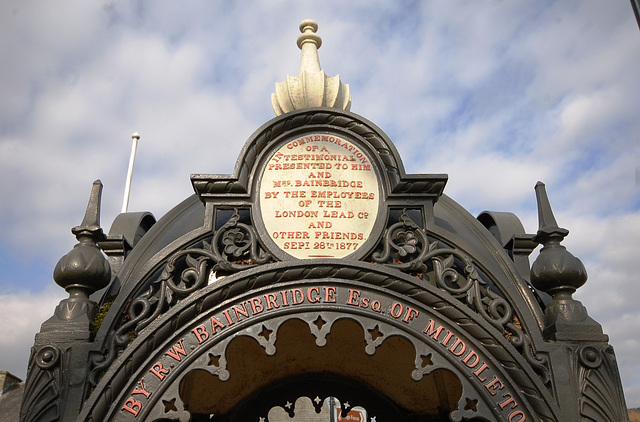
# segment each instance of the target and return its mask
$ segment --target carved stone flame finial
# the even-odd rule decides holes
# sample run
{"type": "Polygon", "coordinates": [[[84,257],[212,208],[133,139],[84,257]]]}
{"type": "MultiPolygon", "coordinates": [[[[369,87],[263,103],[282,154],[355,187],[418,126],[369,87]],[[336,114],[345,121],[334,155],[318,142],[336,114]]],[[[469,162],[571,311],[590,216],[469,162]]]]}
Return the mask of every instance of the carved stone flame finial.
{"type": "Polygon", "coordinates": [[[297,45],[302,51],[299,75],[295,77],[288,75],[284,82],[276,83],[276,92],[271,95],[272,106],[277,116],[292,111],[312,107],[325,106],[349,111],[351,104],[350,86],[341,82],[339,75],[329,78],[321,68],[318,55],[318,49],[322,44],[322,40],[316,33],[318,26],[316,22],[308,19],[301,22],[300,27],[301,34],[297,40],[297,45]]]}

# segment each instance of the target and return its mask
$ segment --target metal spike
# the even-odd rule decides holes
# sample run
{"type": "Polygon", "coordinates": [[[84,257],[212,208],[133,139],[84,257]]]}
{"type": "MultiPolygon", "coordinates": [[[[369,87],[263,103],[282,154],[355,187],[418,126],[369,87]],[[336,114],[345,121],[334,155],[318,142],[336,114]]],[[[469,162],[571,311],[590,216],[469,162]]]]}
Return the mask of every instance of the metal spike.
{"type": "Polygon", "coordinates": [[[558,226],[555,218],[546,192],[546,188],[544,183],[538,181],[535,187],[538,208],[539,226],[539,230],[559,227],[558,226]]]}
{"type": "Polygon", "coordinates": [[[88,228],[94,226],[100,226],[100,219],[101,197],[103,185],[99,179],[93,182],[91,194],[86,211],[83,221],[82,220],[81,226],[88,228]]]}
{"type": "Polygon", "coordinates": [[[539,223],[539,227],[536,239],[539,243],[543,243],[548,236],[559,236],[563,239],[569,233],[568,230],[559,227],[553,213],[548,196],[547,196],[545,184],[539,181],[536,185],[535,188],[538,210],[539,223]]]}
{"type": "Polygon", "coordinates": [[[98,236],[102,235],[102,230],[100,227],[100,220],[101,198],[103,185],[99,179],[93,182],[90,198],[87,207],[84,218],[80,226],[77,226],[72,229],[72,233],[77,236],[84,232],[89,232],[89,234],[97,234],[98,236]]]}

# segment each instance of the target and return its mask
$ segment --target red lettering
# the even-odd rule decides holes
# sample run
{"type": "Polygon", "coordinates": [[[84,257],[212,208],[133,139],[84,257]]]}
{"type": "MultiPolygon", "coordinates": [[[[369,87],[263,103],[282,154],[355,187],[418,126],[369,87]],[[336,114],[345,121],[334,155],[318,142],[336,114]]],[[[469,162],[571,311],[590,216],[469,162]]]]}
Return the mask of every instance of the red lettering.
{"type": "Polygon", "coordinates": [[[285,291],[281,291],[280,293],[283,299],[283,305],[281,306],[288,306],[287,296],[286,294],[287,292],[285,291]]]}
{"type": "Polygon", "coordinates": [[[502,382],[498,377],[494,375],[493,379],[486,384],[485,383],[485,388],[489,391],[492,396],[496,395],[495,389],[496,390],[500,390],[504,388],[504,384],[502,382]]]}
{"type": "Polygon", "coordinates": [[[256,298],[249,299],[250,304],[254,315],[261,313],[264,309],[263,305],[262,304],[262,300],[258,297],[254,297],[256,298]]]}
{"type": "Polygon", "coordinates": [[[382,306],[380,302],[381,301],[375,300],[372,303],[371,308],[373,311],[380,312],[382,311],[382,306]]]}
{"type": "Polygon", "coordinates": [[[336,301],[335,295],[336,291],[336,287],[325,287],[325,298],[324,302],[327,303],[335,303],[336,301]]]}
{"type": "Polygon", "coordinates": [[[172,346],[172,348],[165,353],[166,355],[171,357],[177,361],[181,361],[181,355],[186,357],[187,354],[184,348],[183,343],[183,339],[181,339],[176,345],[172,346]]]}
{"type": "Polygon", "coordinates": [[[438,338],[441,332],[444,328],[441,324],[436,329],[435,326],[435,322],[432,320],[430,320],[428,325],[423,332],[425,334],[437,341],[438,338]]]}
{"type": "Polygon", "coordinates": [[[441,343],[443,345],[446,347],[449,340],[453,337],[453,333],[449,331],[446,336],[441,343]]]}
{"type": "Polygon", "coordinates": [[[310,303],[315,303],[320,302],[320,292],[318,287],[312,287],[307,290],[307,298],[310,303]],[[312,296],[312,292],[316,292],[316,296],[312,296]]]}
{"type": "Polygon", "coordinates": [[[249,316],[248,309],[247,311],[245,303],[241,303],[242,308],[238,307],[237,305],[232,308],[235,313],[236,317],[239,321],[241,320],[240,315],[242,315],[246,318],[250,317],[249,316]]]}
{"type": "Polygon", "coordinates": [[[269,293],[264,296],[266,302],[267,310],[270,310],[274,308],[279,308],[279,306],[277,302],[277,295],[273,293],[269,293]]]}
{"type": "Polygon", "coordinates": [[[224,314],[229,326],[234,324],[234,322],[231,318],[229,314],[229,310],[227,309],[228,310],[224,310],[223,313],[224,314]]]}
{"type": "Polygon", "coordinates": [[[456,341],[450,346],[449,350],[452,354],[456,356],[460,356],[464,353],[466,349],[466,345],[463,341],[456,337],[456,341]],[[458,349],[456,348],[461,347],[458,349]]]}
{"type": "Polygon", "coordinates": [[[143,394],[148,399],[151,394],[151,392],[146,391],[145,387],[143,383],[143,382],[142,378],[139,382],[140,387],[139,389],[135,389],[132,391],[132,395],[139,394],[143,394]]]}
{"type": "Polygon", "coordinates": [[[411,320],[412,320],[419,315],[419,312],[416,310],[410,307],[407,307],[407,313],[403,319],[403,323],[404,322],[408,323],[410,319],[411,320]]]}
{"type": "Polygon", "coordinates": [[[518,405],[514,398],[513,398],[509,392],[503,393],[503,397],[507,399],[499,403],[500,408],[503,409],[508,405],[511,404],[510,409],[515,409],[518,405]]]}
{"type": "Polygon", "coordinates": [[[472,373],[482,382],[483,382],[487,379],[485,378],[480,378],[481,373],[486,369],[489,368],[487,364],[484,361],[481,366],[475,371],[472,373]]]}
{"type": "Polygon", "coordinates": [[[133,417],[137,417],[137,416],[140,411],[142,407],[142,404],[131,397],[126,400],[126,401],[121,409],[121,410],[125,410],[129,412],[135,416],[133,417]]]}
{"type": "Polygon", "coordinates": [[[517,410],[519,411],[512,412],[508,417],[509,422],[522,422],[526,421],[526,417],[523,411],[517,410]],[[521,416],[517,419],[515,419],[516,416],[521,416]]]}
{"type": "Polygon", "coordinates": [[[466,357],[461,361],[470,368],[474,368],[477,364],[479,362],[479,358],[475,351],[471,350],[470,350],[466,357]],[[473,362],[470,363],[471,358],[474,358],[473,362]]]}
{"type": "Polygon", "coordinates": [[[199,325],[191,330],[192,332],[196,337],[199,343],[200,344],[201,344],[209,338],[209,333],[208,333],[203,325],[199,325]]]}
{"type": "Polygon", "coordinates": [[[149,371],[158,377],[161,382],[164,379],[165,375],[171,372],[163,367],[162,363],[158,362],[156,362],[149,371]]]}
{"type": "Polygon", "coordinates": [[[359,302],[358,301],[358,297],[361,293],[361,292],[357,290],[349,289],[349,298],[347,302],[348,305],[358,306],[359,302]]]}
{"type": "Polygon", "coordinates": [[[395,318],[399,318],[402,315],[403,311],[403,306],[399,302],[395,302],[391,307],[390,312],[391,316],[395,318]],[[395,311],[396,309],[397,311],[397,312],[395,311]]]}
{"type": "Polygon", "coordinates": [[[291,289],[292,295],[292,304],[295,305],[299,304],[304,302],[304,294],[302,290],[297,288],[293,289],[291,289]]]}
{"type": "Polygon", "coordinates": [[[217,330],[216,327],[220,327],[221,329],[226,328],[226,326],[216,318],[214,317],[215,316],[211,317],[212,330],[213,334],[215,334],[217,330]]]}

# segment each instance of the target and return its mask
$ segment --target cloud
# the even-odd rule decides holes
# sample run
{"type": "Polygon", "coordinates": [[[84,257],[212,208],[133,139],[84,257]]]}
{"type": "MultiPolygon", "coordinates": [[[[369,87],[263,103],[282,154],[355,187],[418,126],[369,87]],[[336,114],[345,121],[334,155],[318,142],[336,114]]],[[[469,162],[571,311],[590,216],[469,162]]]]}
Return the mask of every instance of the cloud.
{"type": "MultiPolygon", "coordinates": [[[[158,218],[192,192],[190,173],[231,173],[246,138],[273,116],[268,99],[275,83],[298,71],[297,25],[303,18],[316,18],[323,41],[319,61],[330,76],[337,74],[352,88],[353,110],[380,126],[396,144],[408,173],[449,173],[446,193],[474,214],[486,209],[517,212],[529,233],[537,230],[534,182],[544,180],[559,223],[572,231],[565,245],[585,262],[591,278],[577,295],[610,335],[619,359],[629,405],[640,406],[640,375],[635,359],[638,317],[633,299],[640,291],[633,281],[640,237],[639,139],[640,90],[637,82],[640,54],[637,23],[628,4],[593,0],[527,3],[495,1],[472,5],[461,0],[442,3],[397,0],[376,5],[366,1],[328,2],[178,3],[164,0],[152,4],[119,1],[50,3],[7,1],[0,5],[0,51],[5,63],[0,70],[0,283],[14,318],[22,319],[19,332],[3,327],[0,337],[17,339],[12,347],[25,351],[46,314],[35,315],[25,303],[40,304],[37,309],[52,309],[64,293],[51,282],[51,268],[76,242],[69,229],[81,222],[93,180],[100,178],[104,185],[102,224],[106,232],[120,208],[133,131],[141,133],[129,209],[151,211],[158,218]]],[[[19,361],[5,361],[7,353],[0,353],[0,369],[15,368],[19,361]]]]}
{"type": "Polygon", "coordinates": [[[22,290],[0,295],[0,319],[3,323],[0,339],[0,352],[2,369],[10,372],[24,381],[26,377],[26,372],[29,356],[29,351],[34,342],[35,333],[40,332],[40,325],[53,315],[54,310],[58,303],[66,296],[62,290],[52,287],[43,292],[37,293],[22,290]]]}

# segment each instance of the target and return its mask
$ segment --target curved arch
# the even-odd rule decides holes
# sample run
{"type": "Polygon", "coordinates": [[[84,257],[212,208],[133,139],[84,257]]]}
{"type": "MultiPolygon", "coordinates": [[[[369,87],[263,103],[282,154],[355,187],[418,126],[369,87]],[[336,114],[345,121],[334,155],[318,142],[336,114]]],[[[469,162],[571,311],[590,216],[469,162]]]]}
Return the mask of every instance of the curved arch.
{"type": "MultiPolygon", "coordinates": [[[[380,167],[387,195],[380,216],[410,199],[423,224],[420,228],[423,234],[473,258],[474,265],[485,272],[512,308],[518,312],[518,322],[536,348],[522,347],[529,355],[529,364],[536,365],[535,353],[548,351],[541,337],[542,313],[537,303],[502,248],[482,225],[460,206],[442,193],[447,178],[442,175],[406,175],[400,158],[392,143],[384,133],[372,123],[354,113],[318,108],[313,108],[285,114],[266,123],[251,136],[242,151],[232,176],[214,175],[193,175],[192,181],[198,194],[186,200],[165,216],[146,234],[132,251],[110,288],[111,294],[117,294],[112,307],[96,334],[92,359],[92,384],[96,383],[96,376],[110,365],[118,347],[122,347],[128,340],[121,331],[121,320],[136,316],[129,307],[130,302],[135,302],[160,280],[175,256],[199,243],[209,241],[222,231],[217,220],[222,213],[240,209],[248,214],[247,221],[251,220],[256,210],[250,193],[255,171],[264,155],[285,136],[322,128],[350,133],[366,149],[372,152],[372,159],[380,167]]],[[[379,217],[380,221],[366,245],[349,260],[370,259],[385,239],[377,239],[386,226],[385,218],[379,217]]],[[[240,265],[227,261],[215,266],[242,266],[249,268],[254,265],[277,261],[277,257],[269,256],[262,260],[262,254],[249,257],[240,265]]],[[[253,225],[247,233],[255,233],[250,243],[252,247],[260,248],[269,237],[253,225]]],[[[423,251],[432,245],[424,244],[423,251]]],[[[266,255],[272,254],[266,246],[266,255]]],[[[170,307],[176,302],[169,299],[170,307]]]]}
{"type": "MultiPolygon", "coordinates": [[[[105,375],[88,401],[83,414],[83,420],[105,420],[128,416],[122,408],[130,398],[146,409],[155,409],[162,395],[178,395],[178,385],[187,368],[207,366],[209,351],[222,357],[226,340],[243,333],[259,342],[267,354],[274,353],[278,327],[282,322],[295,317],[304,320],[319,339],[324,338],[335,320],[348,316],[361,324],[369,351],[374,351],[392,333],[407,338],[416,349],[414,380],[431,372],[422,366],[422,357],[430,354],[435,366],[450,369],[462,382],[464,391],[462,401],[472,394],[482,403],[491,420],[508,420],[501,414],[517,403],[517,410],[537,415],[540,420],[556,420],[557,410],[552,408],[549,394],[535,374],[500,333],[480,323],[478,317],[463,306],[449,303],[443,292],[423,286],[418,286],[407,276],[399,272],[391,277],[388,271],[381,272],[372,265],[347,266],[343,263],[327,264],[313,270],[269,265],[228,277],[189,297],[147,327],[123,353],[105,375]],[[150,399],[154,404],[146,406],[144,394],[132,394],[143,387],[154,392],[150,399]],[[318,329],[313,321],[320,315],[327,323],[318,329]],[[276,333],[267,339],[259,334],[265,329],[276,333]],[[383,334],[374,340],[371,331],[377,327],[383,334]],[[163,364],[155,369],[165,376],[161,378],[151,370],[157,362],[163,364]],[[499,388],[501,395],[498,402],[490,388],[499,388]],[[478,357],[478,362],[470,356],[472,350],[478,357]],[[495,377],[498,381],[486,387],[495,377]],[[483,363],[487,366],[477,374],[483,363]],[[285,307],[283,296],[289,301],[285,307]],[[113,391],[122,391],[115,397],[113,391]]],[[[452,420],[477,416],[464,411],[465,401],[452,416],[452,420]]],[[[212,372],[218,377],[225,378],[225,369],[221,367],[212,372]]]]}
{"type": "Polygon", "coordinates": [[[252,134],[243,147],[236,164],[233,175],[226,177],[207,175],[192,175],[192,182],[196,191],[201,196],[228,194],[246,194],[251,183],[256,163],[268,145],[287,135],[314,128],[323,129],[331,128],[340,132],[348,133],[356,138],[371,151],[375,151],[378,162],[381,166],[389,192],[406,193],[427,193],[437,198],[442,192],[447,180],[447,175],[412,175],[408,177],[396,148],[386,134],[372,122],[354,113],[323,107],[314,107],[288,113],[277,117],[266,123],[252,134]]]}

